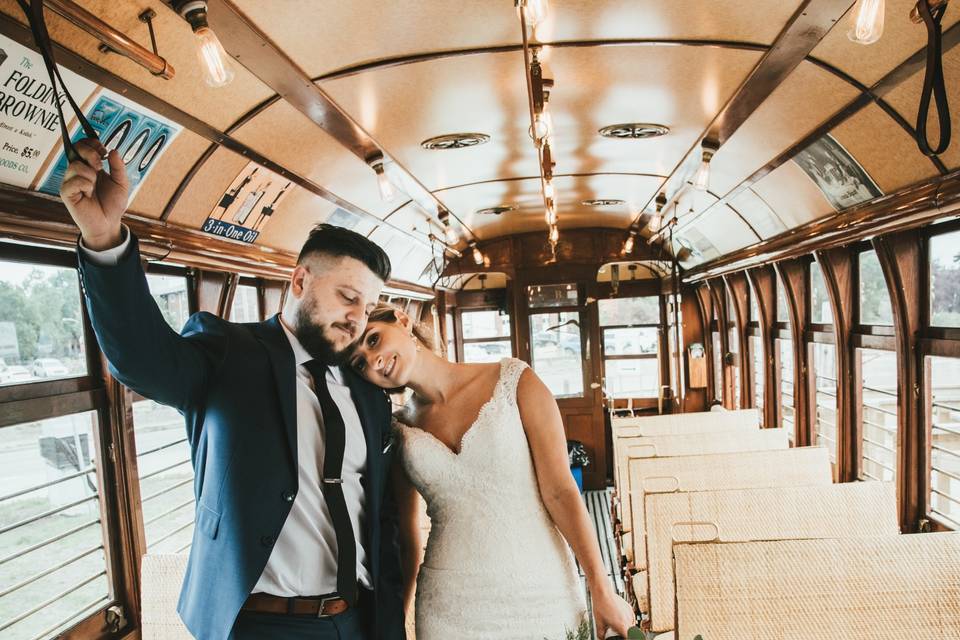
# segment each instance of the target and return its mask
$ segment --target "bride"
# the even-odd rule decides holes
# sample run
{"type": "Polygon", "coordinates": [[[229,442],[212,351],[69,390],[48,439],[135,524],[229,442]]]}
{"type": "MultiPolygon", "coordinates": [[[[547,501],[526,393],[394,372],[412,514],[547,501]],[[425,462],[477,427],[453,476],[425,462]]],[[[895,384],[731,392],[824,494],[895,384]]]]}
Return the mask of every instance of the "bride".
{"type": "Polygon", "coordinates": [[[636,619],[629,605],[616,595],[605,570],[589,515],[569,469],[561,416],[550,390],[521,360],[505,359],[498,364],[461,364],[449,362],[431,352],[429,336],[397,308],[381,303],[370,316],[367,327],[350,358],[350,364],[370,382],[387,389],[410,388],[413,396],[396,415],[401,466],[394,474],[401,516],[401,547],[405,571],[405,604],[408,612],[416,591],[416,632],[418,640],[542,640],[564,640],[571,631],[575,636],[588,621],[582,587],[570,552],[571,546],[588,580],[597,632],[609,630],[624,636],[636,619]],[[431,528],[422,562],[416,491],[425,497],[431,528]]]}

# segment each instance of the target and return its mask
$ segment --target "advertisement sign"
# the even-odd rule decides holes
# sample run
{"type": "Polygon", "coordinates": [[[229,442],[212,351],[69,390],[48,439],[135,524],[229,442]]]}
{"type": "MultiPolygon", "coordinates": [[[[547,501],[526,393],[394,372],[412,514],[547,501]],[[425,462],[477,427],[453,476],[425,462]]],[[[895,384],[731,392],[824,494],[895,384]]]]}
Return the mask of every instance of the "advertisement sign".
{"type": "Polygon", "coordinates": [[[272,217],[283,198],[290,190],[292,182],[271,171],[251,162],[240,172],[220,198],[217,204],[200,227],[200,231],[216,236],[253,244],[272,217]]]}
{"type": "MultiPolygon", "coordinates": [[[[53,90],[41,55],[5,37],[0,34],[0,182],[24,188],[30,187],[54,154],[62,149],[60,144],[61,132],[60,121],[53,90]]],[[[79,105],[84,105],[97,88],[95,84],[61,67],[60,72],[67,87],[79,105]]],[[[68,120],[68,129],[76,122],[62,92],[57,93],[68,120]]]]}
{"type": "MultiPolygon", "coordinates": [[[[121,154],[130,184],[130,201],[132,201],[139,187],[159,158],[179,133],[181,127],[115,93],[102,88],[89,107],[85,109],[85,115],[108,150],[116,149],[121,154]]],[[[61,148],[57,160],[44,176],[39,190],[52,195],[57,195],[67,166],[67,159],[61,148]]],[[[71,138],[75,143],[86,135],[78,125],[71,138]]]]}
{"type": "Polygon", "coordinates": [[[831,135],[826,134],[795,155],[794,160],[815,183],[825,197],[835,209],[842,210],[867,201],[880,196],[882,192],[860,164],[831,135]]]}

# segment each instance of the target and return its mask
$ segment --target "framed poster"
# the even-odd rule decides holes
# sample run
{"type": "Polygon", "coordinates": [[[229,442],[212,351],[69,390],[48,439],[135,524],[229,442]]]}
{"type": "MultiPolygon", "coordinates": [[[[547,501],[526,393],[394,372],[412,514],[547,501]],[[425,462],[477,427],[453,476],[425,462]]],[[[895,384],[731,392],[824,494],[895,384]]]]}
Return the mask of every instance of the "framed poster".
{"type": "Polygon", "coordinates": [[[798,153],[793,159],[814,182],[831,205],[839,211],[866,202],[883,194],[881,190],[858,162],[831,135],[826,134],[798,153]]]}

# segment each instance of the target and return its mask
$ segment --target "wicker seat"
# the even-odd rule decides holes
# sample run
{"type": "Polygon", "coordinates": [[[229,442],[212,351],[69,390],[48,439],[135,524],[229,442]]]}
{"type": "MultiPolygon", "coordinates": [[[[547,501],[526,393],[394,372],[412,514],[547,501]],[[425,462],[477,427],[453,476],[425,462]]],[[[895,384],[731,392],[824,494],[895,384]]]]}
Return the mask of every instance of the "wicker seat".
{"type": "Polygon", "coordinates": [[[143,640],[192,640],[193,636],[188,631],[176,611],[177,604],[186,569],[188,556],[184,554],[149,554],[143,556],[141,560],[142,627],[141,636],[143,640]]]}

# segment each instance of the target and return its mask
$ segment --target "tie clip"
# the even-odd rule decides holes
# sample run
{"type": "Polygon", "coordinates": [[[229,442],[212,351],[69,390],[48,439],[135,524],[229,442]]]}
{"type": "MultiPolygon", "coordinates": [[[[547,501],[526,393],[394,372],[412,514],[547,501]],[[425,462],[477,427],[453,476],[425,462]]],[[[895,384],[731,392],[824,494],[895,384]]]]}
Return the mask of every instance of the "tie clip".
{"type": "Polygon", "coordinates": [[[343,480],[340,478],[330,479],[324,478],[321,483],[328,484],[342,484],[343,480]]]}

